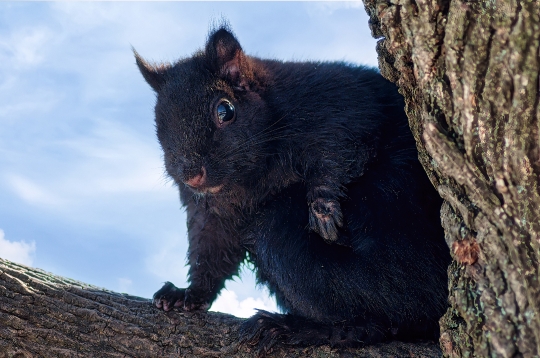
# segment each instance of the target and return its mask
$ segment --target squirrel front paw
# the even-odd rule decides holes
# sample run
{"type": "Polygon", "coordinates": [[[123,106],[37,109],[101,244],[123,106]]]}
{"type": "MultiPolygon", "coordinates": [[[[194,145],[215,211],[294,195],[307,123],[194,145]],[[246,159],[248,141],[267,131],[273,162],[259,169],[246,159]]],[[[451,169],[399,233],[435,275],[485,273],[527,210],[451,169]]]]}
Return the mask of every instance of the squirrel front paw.
{"type": "Polygon", "coordinates": [[[209,308],[210,304],[206,302],[199,302],[193,294],[192,294],[190,289],[178,288],[170,282],[166,282],[163,287],[154,294],[153,299],[153,303],[156,307],[165,311],[169,311],[176,308],[186,311],[191,311],[206,310],[209,308]]]}
{"type": "Polygon", "coordinates": [[[336,200],[318,197],[314,199],[310,206],[309,224],[311,230],[318,233],[325,241],[332,243],[338,239],[338,227],[343,227],[343,216],[339,202],[336,200]]]}

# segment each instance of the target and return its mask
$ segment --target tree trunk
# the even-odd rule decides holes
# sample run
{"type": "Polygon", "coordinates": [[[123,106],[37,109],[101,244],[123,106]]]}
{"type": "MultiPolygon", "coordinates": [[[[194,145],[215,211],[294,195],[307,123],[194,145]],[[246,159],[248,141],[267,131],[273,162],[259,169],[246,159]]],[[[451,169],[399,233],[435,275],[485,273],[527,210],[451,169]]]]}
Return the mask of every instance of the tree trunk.
{"type": "Polygon", "coordinates": [[[540,295],[539,272],[540,240],[540,157],[539,129],[540,5],[535,1],[503,0],[364,0],[374,38],[384,37],[378,44],[379,62],[382,74],[397,84],[405,97],[410,124],[417,141],[420,159],[432,182],[445,200],[441,214],[446,239],[455,259],[449,270],[450,308],[441,320],[441,346],[446,357],[537,357],[540,353],[540,295]]]}
{"type": "MultiPolygon", "coordinates": [[[[254,357],[254,352],[247,346],[237,344],[237,329],[243,320],[230,315],[217,313],[184,313],[173,311],[166,313],[154,308],[149,299],[116,293],[0,259],[0,358],[25,357],[210,357],[254,357]]],[[[328,347],[311,347],[305,348],[277,347],[268,357],[435,357],[441,354],[435,342],[415,343],[392,342],[360,349],[332,349],[328,347]]]]}

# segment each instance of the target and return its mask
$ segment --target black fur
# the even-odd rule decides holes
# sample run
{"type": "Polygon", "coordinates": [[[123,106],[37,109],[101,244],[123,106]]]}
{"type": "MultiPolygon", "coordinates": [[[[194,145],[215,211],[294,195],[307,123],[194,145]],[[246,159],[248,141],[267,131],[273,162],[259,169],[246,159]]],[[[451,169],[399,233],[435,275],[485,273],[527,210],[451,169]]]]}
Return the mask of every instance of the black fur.
{"type": "Polygon", "coordinates": [[[136,54],[137,63],[144,77],[157,93],[156,114],[157,134],[164,152],[166,170],[179,187],[181,200],[187,209],[189,244],[188,260],[190,287],[180,290],[169,282],[153,296],[155,304],[166,311],[175,307],[186,310],[207,309],[224,286],[225,281],[238,274],[239,265],[247,258],[254,263],[258,280],[271,290],[286,315],[260,311],[242,326],[241,338],[263,353],[276,343],[350,345],[375,343],[387,339],[435,338],[438,333],[438,320],[447,307],[447,268],[450,258],[439,222],[440,200],[418,162],[416,148],[404,111],[404,103],[395,86],[381,77],[375,69],[343,63],[287,62],[260,59],[246,55],[230,30],[223,26],[211,32],[204,50],[172,65],[151,66],[136,54]],[[216,109],[230,108],[228,102],[235,108],[234,117],[219,117],[216,109]]]}

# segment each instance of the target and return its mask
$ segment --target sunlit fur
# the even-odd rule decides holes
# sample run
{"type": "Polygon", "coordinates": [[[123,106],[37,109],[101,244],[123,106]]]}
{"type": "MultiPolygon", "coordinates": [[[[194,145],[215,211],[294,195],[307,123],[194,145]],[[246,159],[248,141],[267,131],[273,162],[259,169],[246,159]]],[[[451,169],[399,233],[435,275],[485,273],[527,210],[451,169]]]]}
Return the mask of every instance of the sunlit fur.
{"type": "Polygon", "coordinates": [[[384,79],[375,69],[338,62],[280,62],[247,56],[230,30],[225,25],[211,32],[204,50],[174,64],[152,66],[136,54],[138,65],[144,77],[157,93],[156,114],[157,135],[163,149],[166,171],[177,183],[188,217],[189,248],[188,257],[190,287],[181,290],[168,283],[154,295],[156,306],[168,310],[174,307],[187,310],[205,309],[215,300],[225,281],[237,274],[239,266],[246,258],[254,263],[258,280],[269,288],[286,315],[259,312],[244,324],[241,334],[243,340],[257,345],[262,353],[275,343],[352,345],[374,343],[387,339],[435,338],[438,332],[438,320],[446,308],[446,268],[450,260],[439,222],[440,200],[419,163],[415,145],[404,111],[403,101],[395,86],[384,79]],[[311,213],[309,203],[317,198],[335,201],[343,213],[343,223],[334,242],[328,242],[310,228],[311,213]],[[216,121],[216,105],[224,98],[235,107],[235,119],[220,128],[216,121]],[[201,188],[192,189],[184,183],[201,171],[205,167],[206,181],[201,188]],[[213,194],[205,188],[221,188],[213,194]]]}

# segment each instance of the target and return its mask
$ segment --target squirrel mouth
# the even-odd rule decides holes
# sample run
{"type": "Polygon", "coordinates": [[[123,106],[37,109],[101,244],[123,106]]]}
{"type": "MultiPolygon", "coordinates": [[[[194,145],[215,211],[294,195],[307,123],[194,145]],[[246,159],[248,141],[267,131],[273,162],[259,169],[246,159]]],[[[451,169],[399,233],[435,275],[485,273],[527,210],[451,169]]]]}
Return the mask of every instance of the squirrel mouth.
{"type": "Polygon", "coordinates": [[[190,186],[191,189],[201,194],[216,194],[222,189],[224,185],[222,184],[220,185],[219,185],[211,187],[198,187],[198,188],[190,186]]]}
{"type": "Polygon", "coordinates": [[[204,188],[204,191],[209,193],[214,194],[218,193],[223,187],[224,185],[222,184],[217,186],[212,187],[204,188]]]}

